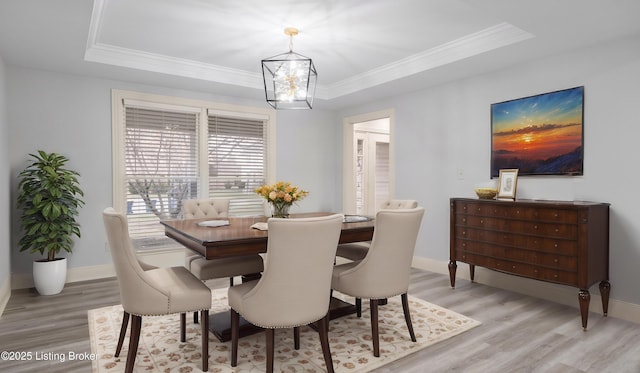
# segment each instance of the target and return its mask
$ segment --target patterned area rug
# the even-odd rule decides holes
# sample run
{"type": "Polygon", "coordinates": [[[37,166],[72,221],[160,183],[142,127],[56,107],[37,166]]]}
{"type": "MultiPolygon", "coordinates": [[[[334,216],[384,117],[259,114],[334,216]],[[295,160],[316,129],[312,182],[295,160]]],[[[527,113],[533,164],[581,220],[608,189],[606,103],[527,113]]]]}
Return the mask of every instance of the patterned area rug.
{"type": "MultiPolygon", "coordinates": [[[[381,358],[373,357],[368,302],[364,301],[362,319],[353,315],[330,321],[329,335],[334,367],[337,372],[364,372],[374,369],[468,330],[480,324],[479,322],[425,301],[409,296],[409,303],[417,343],[411,342],[405,323],[399,296],[389,299],[388,305],[379,307],[381,358]]],[[[135,368],[135,372],[201,372],[200,337],[200,326],[193,323],[191,314],[187,318],[187,343],[179,342],[179,314],[169,316],[144,317],[135,368]]],[[[97,353],[98,359],[93,361],[93,372],[100,373],[123,372],[126,360],[129,336],[127,335],[120,357],[114,357],[123,311],[120,305],[88,310],[91,347],[92,353],[97,353]]],[[[307,327],[301,327],[301,346],[298,351],[293,348],[293,329],[277,330],[275,334],[275,372],[326,372],[317,332],[307,327]]],[[[214,335],[209,334],[209,372],[264,372],[266,359],[264,347],[264,332],[240,339],[237,368],[230,367],[230,342],[220,343],[214,335]]],[[[227,289],[213,290],[212,314],[228,308],[226,299],[227,289]]],[[[334,292],[334,296],[347,301],[354,300],[334,292]]]]}

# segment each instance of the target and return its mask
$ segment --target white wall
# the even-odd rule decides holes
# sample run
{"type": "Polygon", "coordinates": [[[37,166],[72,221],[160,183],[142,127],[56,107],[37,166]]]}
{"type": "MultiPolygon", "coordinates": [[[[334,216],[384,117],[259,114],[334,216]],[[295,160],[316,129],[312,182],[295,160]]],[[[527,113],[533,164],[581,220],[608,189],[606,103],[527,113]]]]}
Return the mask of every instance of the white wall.
{"type": "Polygon", "coordinates": [[[10,173],[10,166],[8,156],[9,152],[8,127],[6,111],[6,91],[5,66],[2,58],[0,56],[0,184],[0,284],[0,315],[1,315],[10,294],[10,261],[11,257],[9,248],[10,246],[10,207],[12,204],[10,200],[10,181],[12,177],[10,173]]]}
{"type": "MultiPolygon", "coordinates": [[[[489,180],[490,156],[490,104],[502,101],[581,85],[585,85],[584,140],[585,144],[584,177],[521,177],[518,182],[518,197],[567,200],[589,200],[611,203],[610,242],[610,264],[611,298],[640,305],[640,292],[636,286],[640,281],[640,221],[637,217],[638,163],[640,159],[637,149],[640,132],[637,110],[640,100],[640,37],[550,57],[508,69],[344,110],[339,117],[393,108],[396,114],[396,197],[418,199],[427,209],[415,255],[442,262],[444,273],[449,256],[449,197],[475,197],[473,190],[475,185],[489,180]],[[461,169],[464,179],[457,177],[461,169]]],[[[459,266],[458,272],[467,271],[466,266],[459,266]]]]}
{"type": "MultiPolygon", "coordinates": [[[[70,271],[84,267],[90,268],[111,263],[110,255],[106,249],[106,238],[101,217],[102,210],[112,204],[111,164],[111,89],[122,89],[245,105],[266,106],[265,102],[213,96],[206,93],[185,91],[161,87],[145,86],[122,82],[8,66],[7,71],[7,88],[9,135],[11,139],[8,152],[11,171],[11,190],[15,192],[17,185],[17,175],[28,163],[28,154],[41,149],[66,155],[70,159],[68,166],[81,174],[79,180],[85,195],[85,206],[80,209],[79,219],[82,236],[75,244],[73,253],[68,255],[70,271]]],[[[332,173],[338,163],[336,138],[338,129],[334,113],[314,110],[314,115],[310,117],[306,114],[278,114],[277,144],[283,145],[278,148],[276,178],[289,180],[312,192],[307,200],[301,202],[297,208],[306,211],[322,209],[333,210],[336,202],[325,191],[334,189],[332,173]],[[296,139],[312,135],[313,143],[307,146],[296,145],[296,139]],[[331,153],[325,158],[319,158],[312,155],[326,149],[331,153]]],[[[12,205],[11,216],[11,243],[12,249],[11,269],[14,274],[23,275],[30,274],[33,259],[37,257],[26,253],[18,253],[16,249],[20,229],[18,217],[20,213],[12,205]]]]}

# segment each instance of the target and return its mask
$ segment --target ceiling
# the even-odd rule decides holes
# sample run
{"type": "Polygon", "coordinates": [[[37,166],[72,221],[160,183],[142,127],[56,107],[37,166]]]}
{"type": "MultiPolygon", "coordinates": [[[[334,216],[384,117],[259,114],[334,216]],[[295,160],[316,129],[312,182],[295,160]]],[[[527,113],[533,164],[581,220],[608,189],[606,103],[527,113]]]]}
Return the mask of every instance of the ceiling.
{"type": "Polygon", "coordinates": [[[411,91],[474,75],[481,74],[568,50],[640,34],[640,1],[634,0],[329,0],[94,0],[2,0],[0,4],[0,54],[6,63],[33,68],[207,92],[219,95],[264,100],[260,60],[289,50],[289,38],[284,33],[284,27],[296,27],[301,31],[293,40],[293,51],[312,58],[319,74],[315,107],[334,109],[411,91]]]}

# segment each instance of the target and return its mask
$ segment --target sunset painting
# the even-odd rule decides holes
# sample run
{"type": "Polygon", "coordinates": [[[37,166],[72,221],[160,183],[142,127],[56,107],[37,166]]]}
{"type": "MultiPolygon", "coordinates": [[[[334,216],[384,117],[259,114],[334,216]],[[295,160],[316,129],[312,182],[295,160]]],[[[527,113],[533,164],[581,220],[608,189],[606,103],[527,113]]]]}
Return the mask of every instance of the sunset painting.
{"type": "Polygon", "coordinates": [[[583,175],[583,111],[584,87],[578,87],[499,103],[491,104],[491,126],[492,133],[491,176],[497,177],[500,169],[519,169],[519,175],[583,175]]]}

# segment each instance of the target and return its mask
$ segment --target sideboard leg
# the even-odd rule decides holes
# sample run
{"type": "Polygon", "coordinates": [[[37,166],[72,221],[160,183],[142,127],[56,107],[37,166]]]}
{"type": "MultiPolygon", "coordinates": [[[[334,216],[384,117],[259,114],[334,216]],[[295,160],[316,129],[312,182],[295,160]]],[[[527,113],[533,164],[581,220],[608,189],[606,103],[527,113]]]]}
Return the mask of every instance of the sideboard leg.
{"type": "Polygon", "coordinates": [[[582,323],[583,330],[586,331],[587,329],[588,316],[590,299],[591,298],[588,289],[580,289],[578,296],[579,303],[581,315],[582,323]]]}
{"type": "Polygon", "coordinates": [[[455,288],[455,279],[457,267],[456,261],[452,260],[451,259],[448,265],[450,279],[450,283],[452,288],[455,288]]]}
{"type": "Polygon", "coordinates": [[[610,291],[610,283],[607,281],[601,281],[599,285],[602,301],[603,315],[606,317],[608,313],[608,307],[610,291]]]}
{"type": "Polygon", "coordinates": [[[471,264],[469,264],[470,274],[470,280],[473,284],[474,281],[475,275],[475,265],[471,264]]]}

